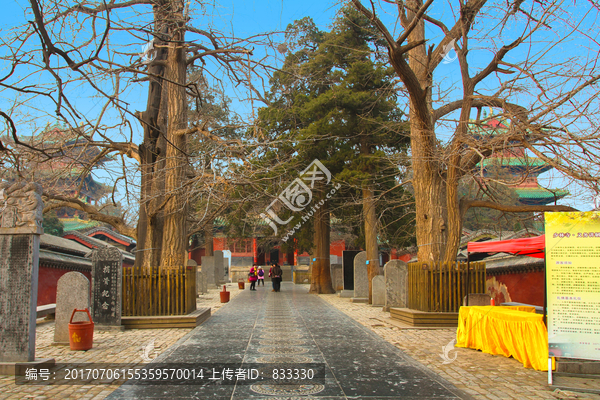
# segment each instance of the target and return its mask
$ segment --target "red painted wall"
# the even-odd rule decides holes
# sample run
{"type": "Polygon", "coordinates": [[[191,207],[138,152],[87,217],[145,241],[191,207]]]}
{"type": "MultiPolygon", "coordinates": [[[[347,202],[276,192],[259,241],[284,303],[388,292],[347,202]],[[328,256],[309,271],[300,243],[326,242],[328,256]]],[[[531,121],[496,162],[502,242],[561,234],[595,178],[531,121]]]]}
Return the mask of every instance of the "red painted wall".
{"type": "Polygon", "coordinates": [[[189,253],[189,259],[193,260],[199,265],[201,265],[201,259],[205,254],[205,249],[203,248],[196,248],[190,252],[189,253]]]}
{"type": "Polygon", "coordinates": [[[339,257],[343,257],[343,251],[346,250],[345,241],[345,240],[341,239],[343,240],[338,240],[331,242],[330,247],[330,253],[331,255],[335,255],[339,257]]]}
{"type": "MultiPolygon", "coordinates": [[[[40,266],[38,278],[38,295],[37,306],[56,303],[57,282],[63,275],[72,271],[65,269],[52,268],[40,266]]],[[[88,272],[81,272],[87,277],[91,284],[91,274],[88,272]]]]}
{"type": "MultiPolygon", "coordinates": [[[[516,302],[540,306],[544,305],[544,271],[537,271],[535,272],[529,272],[498,275],[494,276],[499,283],[505,286],[512,302],[516,302]]],[[[497,304],[508,301],[500,291],[492,294],[497,304]]],[[[488,289],[489,291],[489,283],[492,277],[487,275],[488,289]]]]}

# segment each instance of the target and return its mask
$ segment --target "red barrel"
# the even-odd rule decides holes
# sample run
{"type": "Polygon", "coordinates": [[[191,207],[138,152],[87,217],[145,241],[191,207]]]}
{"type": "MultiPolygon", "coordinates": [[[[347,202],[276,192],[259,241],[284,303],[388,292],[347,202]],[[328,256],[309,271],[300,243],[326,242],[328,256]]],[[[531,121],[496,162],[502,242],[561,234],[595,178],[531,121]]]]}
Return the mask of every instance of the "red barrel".
{"type": "Polygon", "coordinates": [[[245,286],[245,282],[241,280],[239,281],[238,282],[238,287],[240,290],[244,290],[245,286]]]}
{"type": "Polygon", "coordinates": [[[71,350],[90,350],[93,346],[93,338],[94,324],[88,309],[87,308],[83,310],[74,309],[68,326],[70,347],[71,350]],[[86,312],[88,315],[89,321],[72,322],[73,318],[76,312],[86,312]]]}

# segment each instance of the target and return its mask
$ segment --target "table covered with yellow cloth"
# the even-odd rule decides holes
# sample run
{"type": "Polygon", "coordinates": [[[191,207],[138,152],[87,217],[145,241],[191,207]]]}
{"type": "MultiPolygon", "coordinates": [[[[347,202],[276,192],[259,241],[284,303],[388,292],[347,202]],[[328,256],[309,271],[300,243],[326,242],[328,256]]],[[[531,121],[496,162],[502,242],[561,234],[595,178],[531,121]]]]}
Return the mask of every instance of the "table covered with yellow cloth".
{"type": "Polygon", "coordinates": [[[457,333],[456,346],[477,349],[489,354],[511,356],[522,362],[525,367],[532,367],[537,370],[547,371],[548,347],[547,329],[543,322],[542,315],[532,312],[532,307],[526,307],[524,311],[514,307],[492,306],[464,306],[460,308],[457,333]]]}

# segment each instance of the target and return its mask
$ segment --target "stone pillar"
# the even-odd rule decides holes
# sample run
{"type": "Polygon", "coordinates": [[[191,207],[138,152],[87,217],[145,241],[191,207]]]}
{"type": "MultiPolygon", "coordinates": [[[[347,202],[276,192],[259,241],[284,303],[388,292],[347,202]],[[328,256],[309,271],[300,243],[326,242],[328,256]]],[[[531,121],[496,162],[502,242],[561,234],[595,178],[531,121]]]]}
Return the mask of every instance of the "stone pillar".
{"type": "Polygon", "coordinates": [[[339,291],[343,290],[343,274],[342,265],[340,264],[333,264],[330,266],[331,270],[331,275],[333,287],[334,290],[339,291]]]}
{"type": "Polygon", "coordinates": [[[386,293],[385,284],[385,280],[383,275],[378,275],[372,278],[372,294],[373,292],[372,301],[372,305],[381,307],[385,305],[385,291],[386,293]]]}
{"type": "Polygon", "coordinates": [[[223,264],[224,260],[223,256],[223,252],[219,250],[215,251],[214,252],[214,258],[215,278],[215,282],[220,285],[221,285],[226,282],[227,282],[225,275],[225,270],[223,264]]]}
{"type": "Polygon", "coordinates": [[[208,288],[207,281],[206,273],[202,271],[202,267],[198,265],[197,270],[196,280],[197,284],[197,294],[199,295],[204,294],[208,292],[208,288]]]}
{"type": "Polygon", "coordinates": [[[50,364],[55,360],[35,360],[36,325],[40,235],[43,234],[42,221],[43,204],[41,199],[42,189],[39,184],[19,182],[12,184],[0,184],[0,210],[1,214],[0,225],[0,374],[14,374],[16,370],[16,363],[28,363],[46,362],[50,364]]]}
{"type": "Polygon", "coordinates": [[[355,256],[354,261],[354,295],[351,302],[368,302],[368,298],[369,294],[368,289],[369,288],[368,281],[367,258],[366,251],[362,251],[355,256]]]}
{"type": "Polygon", "coordinates": [[[215,261],[215,256],[203,256],[201,261],[202,271],[206,274],[207,284],[209,287],[213,287],[218,286],[218,280],[215,279],[216,274],[215,261]]]}
{"type": "Polygon", "coordinates": [[[407,264],[400,260],[391,260],[384,265],[385,287],[385,301],[384,310],[389,312],[390,307],[401,308],[408,308],[408,273],[407,264]]]}
{"type": "Polygon", "coordinates": [[[93,263],[92,270],[92,291],[91,314],[97,329],[116,327],[121,327],[122,295],[122,253],[115,247],[108,247],[93,251],[92,259],[93,263]]]}
{"type": "MultiPolygon", "coordinates": [[[[65,274],[58,280],[57,287],[55,321],[54,344],[59,345],[69,345],[69,334],[68,325],[74,309],[82,309],[89,308],[90,287],[90,283],[87,277],[79,272],[72,271],[65,274]]],[[[88,320],[87,313],[76,313],[73,320],[75,322],[88,320]]]]}
{"type": "Polygon", "coordinates": [[[190,268],[194,270],[196,274],[195,283],[195,298],[200,292],[200,281],[198,275],[200,269],[196,261],[192,259],[188,259],[186,264],[188,268],[190,268]]]}

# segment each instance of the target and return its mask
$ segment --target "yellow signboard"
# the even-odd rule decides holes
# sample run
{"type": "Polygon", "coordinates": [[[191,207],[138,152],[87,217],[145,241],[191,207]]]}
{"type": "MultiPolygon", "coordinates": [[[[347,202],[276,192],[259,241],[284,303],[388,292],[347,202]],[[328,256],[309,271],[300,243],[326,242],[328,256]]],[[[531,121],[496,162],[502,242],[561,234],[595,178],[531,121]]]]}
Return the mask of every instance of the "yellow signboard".
{"type": "Polygon", "coordinates": [[[554,212],[545,214],[546,270],[549,356],[600,360],[600,212],[554,212]]]}

